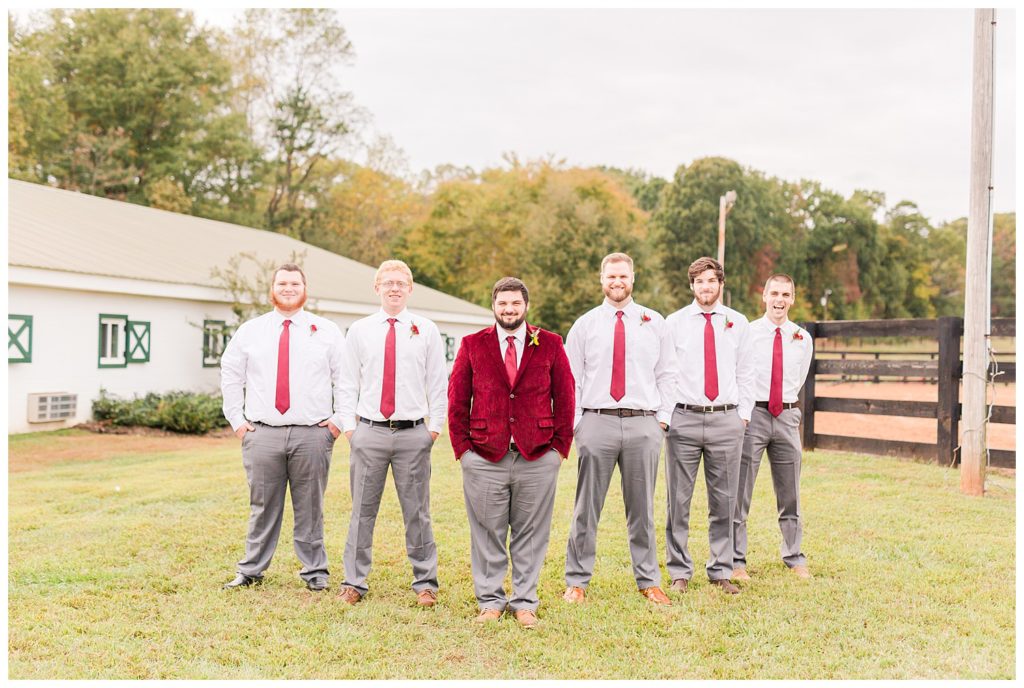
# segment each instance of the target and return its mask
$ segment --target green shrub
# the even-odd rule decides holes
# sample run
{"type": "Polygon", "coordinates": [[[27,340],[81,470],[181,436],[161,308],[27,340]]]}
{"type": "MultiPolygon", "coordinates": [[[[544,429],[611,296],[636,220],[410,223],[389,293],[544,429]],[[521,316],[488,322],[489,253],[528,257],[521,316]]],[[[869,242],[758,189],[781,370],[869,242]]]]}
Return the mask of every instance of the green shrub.
{"type": "Polygon", "coordinates": [[[222,413],[222,401],[220,396],[193,392],[177,391],[161,394],[150,393],[126,401],[110,395],[101,388],[99,398],[93,401],[93,415],[98,420],[105,420],[116,426],[140,426],[158,428],[186,434],[202,434],[228,424],[222,413]]]}

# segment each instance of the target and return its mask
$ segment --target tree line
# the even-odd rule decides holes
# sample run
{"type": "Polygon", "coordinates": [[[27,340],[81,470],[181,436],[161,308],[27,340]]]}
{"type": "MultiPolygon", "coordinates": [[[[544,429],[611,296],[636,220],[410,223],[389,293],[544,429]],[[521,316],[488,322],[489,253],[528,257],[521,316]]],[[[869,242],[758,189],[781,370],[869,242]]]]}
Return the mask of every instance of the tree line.
{"type": "MultiPolygon", "coordinates": [[[[247,10],[229,32],[201,25],[189,11],[165,9],[53,9],[22,23],[9,14],[9,176],[154,207],[276,231],[374,266],[390,256],[407,260],[420,282],[485,306],[496,277],[516,274],[532,288],[531,320],[564,334],[575,318],[598,301],[596,279],[601,258],[612,250],[630,252],[637,264],[636,300],[665,314],[691,301],[686,271],[692,259],[717,253],[718,198],[733,189],[738,196],[727,222],[726,283],[730,305],[752,316],[761,312],[760,287],[771,272],[788,272],[799,285],[794,319],[838,319],[928,317],[963,314],[966,219],[934,226],[909,199],[890,205],[880,191],[857,190],[847,198],[813,180],[786,181],[721,157],[700,158],[679,166],[671,180],[633,169],[581,168],[556,159],[522,161],[510,153],[497,165],[480,171],[448,165],[415,175],[406,170],[400,148],[386,138],[367,140],[369,117],[342,80],[356,53],[336,12],[328,9],[247,10]]],[[[1015,313],[1015,213],[994,216],[992,315],[1009,317],[1015,313]]]]}

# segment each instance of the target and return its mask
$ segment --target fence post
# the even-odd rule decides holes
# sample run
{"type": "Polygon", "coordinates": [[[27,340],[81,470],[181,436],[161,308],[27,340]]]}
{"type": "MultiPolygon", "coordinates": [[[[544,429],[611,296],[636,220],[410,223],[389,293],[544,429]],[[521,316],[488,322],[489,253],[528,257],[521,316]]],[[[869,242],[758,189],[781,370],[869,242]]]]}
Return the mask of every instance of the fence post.
{"type": "Polygon", "coordinates": [[[801,325],[811,336],[814,346],[811,360],[806,380],[799,396],[800,406],[802,413],[802,442],[804,450],[814,449],[816,445],[814,427],[815,407],[815,385],[816,367],[815,352],[819,346],[816,340],[817,329],[816,322],[806,322],[801,325]]]}
{"type": "Polygon", "coordinates": [[[958,443],[959,405],[959,390],[961,373],[960,358],[960,340],[963,329],[963,319],[958,317],[940,317],[938,321],[938,342],[939,346],[938,363],[937,437],[936,458],[937,464],[950,466],[959,461],[959,457],[954,455],[958,443]]]}

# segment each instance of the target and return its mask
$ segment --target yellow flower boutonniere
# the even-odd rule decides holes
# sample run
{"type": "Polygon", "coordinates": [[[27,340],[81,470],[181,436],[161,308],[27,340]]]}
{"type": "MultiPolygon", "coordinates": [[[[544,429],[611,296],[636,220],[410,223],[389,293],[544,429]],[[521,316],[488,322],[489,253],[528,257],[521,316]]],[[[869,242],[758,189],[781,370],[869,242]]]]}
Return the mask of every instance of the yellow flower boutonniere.
{"type": "Polygon", "coordinates": [[[530,336],[530,341],[529,345],[539,347],[539,329],[535,329],[527,332],[530,336]]]}

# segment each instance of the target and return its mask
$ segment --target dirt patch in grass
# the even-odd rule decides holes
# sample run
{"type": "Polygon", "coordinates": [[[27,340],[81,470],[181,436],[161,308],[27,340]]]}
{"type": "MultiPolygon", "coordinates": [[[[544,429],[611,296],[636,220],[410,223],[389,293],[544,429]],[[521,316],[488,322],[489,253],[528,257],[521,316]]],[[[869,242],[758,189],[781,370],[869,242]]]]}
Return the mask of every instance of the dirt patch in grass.
{"type": "Polygon", "coordinates": [[[127,454],[173,452],[187,450],[206,450],[235,445],[239,442],[228,429],[201,436],[185,435],[149,428],[118,428],[119,432],[94,432],[83,428],[59,433],[46,433],[9,437],[8,444],[9,453],[8,470],[13,473],[38,469],[56,463],[70,461],[95,461],[127,454]]]}

